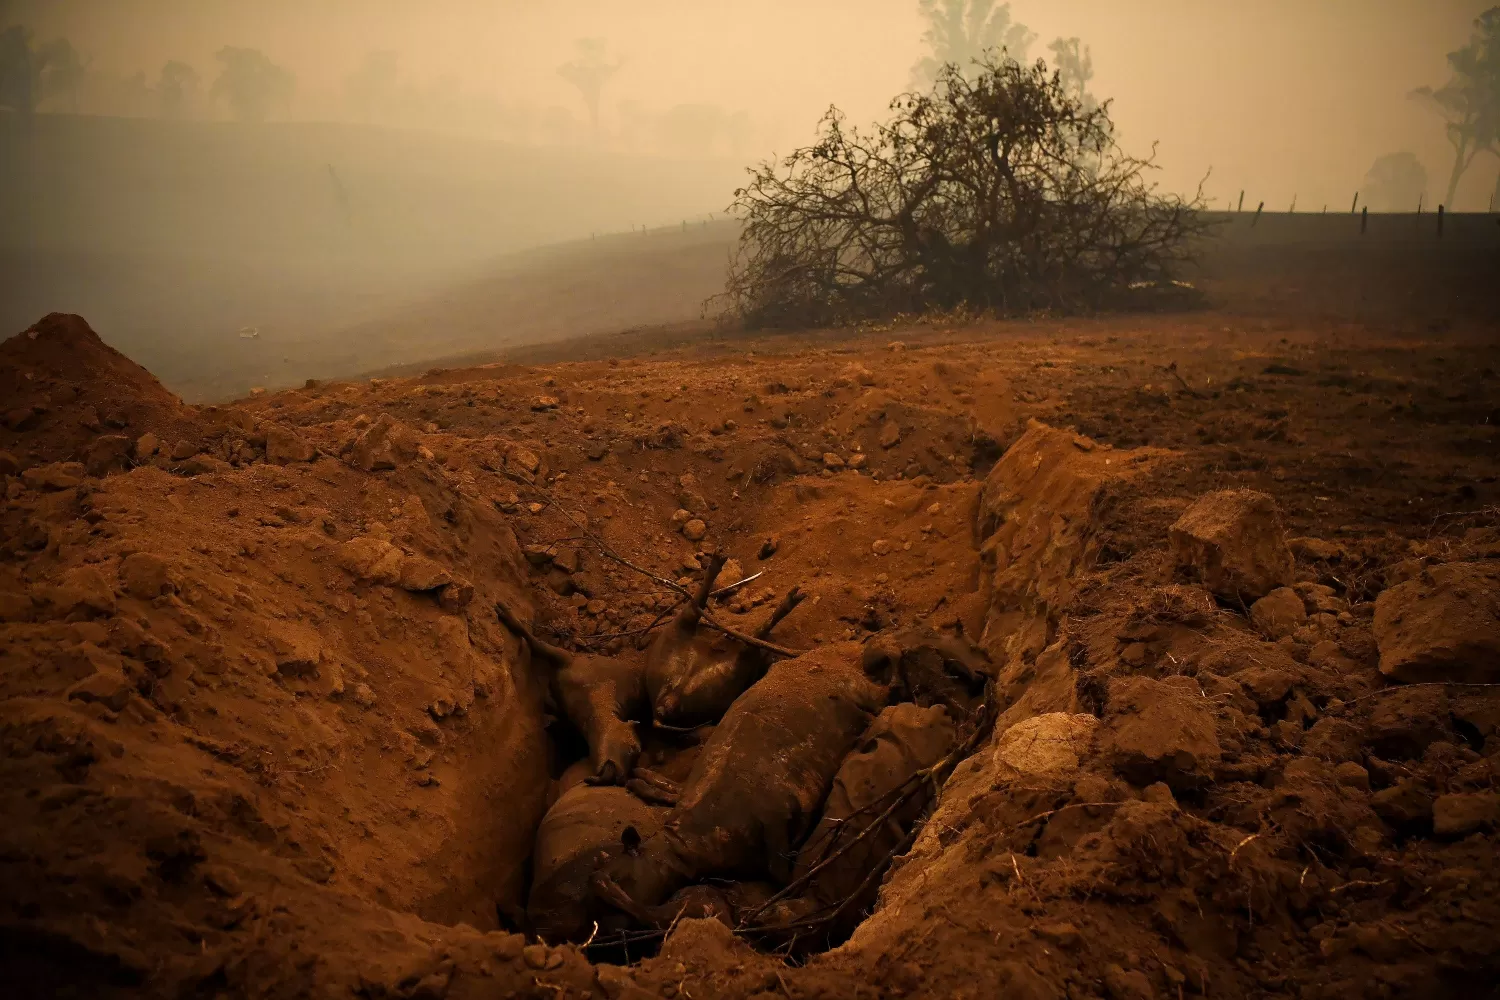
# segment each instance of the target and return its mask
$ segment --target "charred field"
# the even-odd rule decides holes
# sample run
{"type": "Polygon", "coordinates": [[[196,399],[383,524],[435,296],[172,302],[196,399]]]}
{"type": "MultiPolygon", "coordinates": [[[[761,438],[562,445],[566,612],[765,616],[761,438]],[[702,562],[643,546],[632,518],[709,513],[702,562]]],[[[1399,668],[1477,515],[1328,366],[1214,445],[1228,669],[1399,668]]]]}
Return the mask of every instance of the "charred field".
{"type": "MultiPolygon", "coordinates": [[[[1500,356],[1491,315],[1358,322],[1282,297],[1278,308],[707,338],[644,332],[405,377],[323,382],[213,406],[189,406],[72,316],[51,315],[1,345],[0,796],[0,955],[17,996],[707,997],[1492,996],[1500,971],[1500,440],[1500,356]],[[803,594],[771,641],[809,656],[818,685],[847,668],[878,689],[855,720],[945,698],[860,667],[869,649],[919,631],[978,649],[983,696],[947,698],[949,764],[889,845],[891,854],[835,939],[797,946],[746,921],[810,866],[791,864],[827,804],[827,766],[807,814],[728,861],[698,858],[691,880],[717,901],[586,922],[590,935],[537,933],[538,827],[595,763],[549,665],[496,616],[502,606],[549,647],[640,665],[712,565],[733,589],[709,598],[704,614],[742,636],[756,633],[793,586],[803,594]]],[[[679,794],[629,807],[688,831],[711,786],[776,755],[763,728],[733,731],[636,726],[642,769],[679,794]]],[[[792,658],[754,683],[718,729],[758,690],[782,690],[792,658]]],[[[605,854],[647,858],[662,842],[645,829],[640,847],[614,839],[605,854]]]]}

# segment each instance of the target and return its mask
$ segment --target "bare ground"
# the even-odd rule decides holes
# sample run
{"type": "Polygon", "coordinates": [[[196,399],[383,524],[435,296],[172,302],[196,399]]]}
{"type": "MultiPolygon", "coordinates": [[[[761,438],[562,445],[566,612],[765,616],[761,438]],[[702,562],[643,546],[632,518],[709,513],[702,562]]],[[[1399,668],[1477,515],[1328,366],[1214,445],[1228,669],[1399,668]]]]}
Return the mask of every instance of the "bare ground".
{"type": "Polygon", "coordinates": [[[655,333],[603,342],[596,360],[436,371],[408,379],[318,385],[215,408],[186,408],[74,320],[52,318],[0,346],[6,488],[0,573],[1,877],[0,952],[24,995],[385,996],[1393,996],[1492,995],[1500,936],[1494,800],[1500,707],[1492,688],[1393,683],[1379,672],[1373,601],[1391,586],[1449,562],[1495,566],[1500,352],[1488,327],[1404,331],[1205,314],[733,338],[679,347],[655,333]],[[850,943],[796,966],[758,953],[713,921],[682,921],[657,956],[624,970],[504,931],[524,899],[530,838],[570,751],[547,735],[542,678],[490,610],[498,599],[529,609],[557,641],[627,654],[668,596],[660,584],[598,553],[593,537],[635,565],[675,580],[708,545],[765,574],[720,611],[750,623],[793,583],[813,594],[777,634],[800,649],[921,622],[981,637],[1000,671],[997,737],[949,782],[937,810],[850,943]],[[1183,576],[1169,554],[1169,528],[1197,496],[1248,487],[1275,497],[1294,549],[1305,622],[1280,637],[1183,576]],[[1099,735],[1045,768],[1005,754],[1012,727],[1059,714],[1091,717],[1099,735]],[[1135,714],[1212,742],[1187,768],[1121,758],[1122,729],[1135,714]],[[357,441],[381,414],[411,428],[386,469],[361,470],[357,441]],[[533,566],[523,553],[536,544],[580,549],[576,573],[533,566]],[[671,518],[683,506],[707,522],[704,542],[689,543],[671,518]],[[1481,818],[1453,824],[1454,795],[1481,818]],[[372,577],[362,552],[395,561],[372,577]]]}

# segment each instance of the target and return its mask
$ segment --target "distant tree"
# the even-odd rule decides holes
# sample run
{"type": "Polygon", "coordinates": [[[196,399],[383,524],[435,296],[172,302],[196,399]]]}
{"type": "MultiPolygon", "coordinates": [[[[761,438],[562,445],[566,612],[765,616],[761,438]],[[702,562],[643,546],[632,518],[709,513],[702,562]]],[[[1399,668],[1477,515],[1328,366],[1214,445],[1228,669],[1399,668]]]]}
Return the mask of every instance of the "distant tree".
{"type": "Polygon", "coordinates": [[[275,64],[260,50],[226,46],[215,53],[221,68],[209,95],[214,99],[225,98],[233,115],[241,121],[254,122],[264,121],[273,110],[286,108],[295,89],[295,79],[289,72],[275,64]]]}
{"type": "Polygon", "coordinates": [[[182,61],[172,60],[163,65],[157,89],[162,117],[175,119],[185,117],[196,102],[202,79],[192,66],[182,61]]]}
{"type": "Polygon", "coordinates": [[[1425,194],[1428,182],[1427,171],[1415,155],[1409,152],[1399,152],[1379,157],[1368,171],[1361,189],[1361,201],[1374,211],[1413,211],[1425,194]]]}
{"type": "Polygon", "coordinates": [[[918,9],[928,25],[922,39],[929,51],[914,67],[912,73],[914,87],[925,87],[937,79],[945,65],[957,65],[962,73],[972,74],[978,71],[973,64],[991,50],[1003,50],[1008,57],[1018,62],[1026,62],[1028,48],[1038,37],[1025,26],[1012,20],[1009,2],[996,5],[995,0],[919,0],[918,9]]]}
{"type": "Polygon", "coordinates": [[[40,90],[40,60],[34,48],[30,29],[21,25],[10,25],[0,32],[0,104],[25,118],[34,113],[40,90]]]}
{"type": "Polygon", "coordinates": [[[1451,207],[1459,180],[1478,154],[1485,151],[1500,155],[1500,6],[1489,8],[1476,19],[1470,41],[1465,47],[1449,53],[1447,57],[1452,73],[1450,80],[1442,88],[1422,87],[1412,92],[1411,97],[1422,101],[1446,120],[1446,133],[1456,153],[1443,202],[1451,207]]]}
{"type": "Polygon", "coordinates": [[[66,38],[58,38],[38,47],[37,56],[40,66],[38,102],[56,95],[65,95],[69,98],[69,109],[76,114],[78,107],[78,90],[88,74],[87,63],[66,38]]]}
{"type": "Polygon", "coordinates": [[[825,114],[816,144],[756,168],[731,209],[744,222],[726,290],[730,313],[750,326],[824,325],[954,308],[1022,312],[1037,309],[1086,309],[1133,300],[1143,285],[1163,289],[1194,256],[1194,237],[1203,230],[1201,193],[1190,199],[1160,194],[1148,180],[1152,161],[1131,157],[1116,144],[1107,104],[1086,110],[1043,65],[1026,66],[995,53],[982,57],[976,74],[948,65],[928,93],[906,93],[891,103],[892,118],[868,133],[849,126],[836,108],[825,114]]]}
{"type": "Polygon", "coordinates": [[[591,127],[597,139],[599,129],[599,113],[601,97],[604,86],[619,70],[623,64],[618,60],[611,61],[606,58],[606,40],[599,38],[586,38],[575,41],[578,57],[558,68],[559,74],[579,90],[588,111],[591,127]]]}
{"type": "Polygon", "coordinates": [[[1064,39],[1060,37],[1048,45],[1053,54],[1053,69],[1059,74],[1064,91],[1088,109],[1096,108],[1100,102],[1087,90],[1094,74],[1090,47],[1082,45],[1078,37],[1064,39]]]}
{"type": "Polygon", "coordinates": [[[368,52],[360,64],[347,78],[344,83],[345,99],[351,112],[358,120],[370,122],[390,115],[397,96],[400,78],[399,54],[391,49],[368,52]]]}

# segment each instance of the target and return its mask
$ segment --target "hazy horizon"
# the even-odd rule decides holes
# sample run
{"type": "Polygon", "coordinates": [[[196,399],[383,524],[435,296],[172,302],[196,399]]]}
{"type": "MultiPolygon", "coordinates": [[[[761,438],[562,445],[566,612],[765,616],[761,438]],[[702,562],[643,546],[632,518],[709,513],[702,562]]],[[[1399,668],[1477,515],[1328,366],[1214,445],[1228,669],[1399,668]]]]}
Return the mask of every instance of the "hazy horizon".
{"type": "MultiPolygon", "coordinates": [[[[416,7],[391,0],[239,3],[232,0],[8,0],[0,21],[32,26],[39,41],[65,35],[89,62],[90,73],[126,82],[139,71],[149,88],[169,58],[192,64],[207,89],[215,70],[213,53],[226,44],[260,49],[297,77],[286,118],[357,121],[349,80],[373,52],[395,52],[394,70],[384,77],[385,124],[440,128],[541,145],[600,145],[623,152],[734,159],[747,165],[807,141],[821,112],[836,104],[857,124],[880,118],[889,99],[906,89],[922,49],[922,22],[915,0],[770,0],[755,6],[680,0],[637,0],[633,3],[437,0],[416,7]],[[588,38],[603,40],[606,61],[621,64],[603,88],[597,133],[578,92],[557,72],[588,38]]],[[[1446,0],[1434,3],[1266,0],[1253,6],[1206,5],[1183,0],[1147,0],[1126,6],[1099,0],[1013,0],[1011,15],[1037,35],[1028,55],[1046,58],[1052,38],[1077,36],[1092,50],[1095,95],[1111,100],[1124,145],[1139,154],[1156,144],[1162,186],[1187,193],[1211,170],[1206,192],[1221,205],[1245,189],[1247,203],[1278,210],[1345,206],[1376,157],[1401,151],[1413,152],[1427,170],[1430,195],[1440,195],[1453,159],[1440,119],[1406,96],[1414,88],[1446,81],[1445,54],[1468,41],[1471,22],[1491,0],[1446,0]]],[[[1500,159],[1481,155],[1460,184],[1455,209],[1485,209],[1500,159]]]]}

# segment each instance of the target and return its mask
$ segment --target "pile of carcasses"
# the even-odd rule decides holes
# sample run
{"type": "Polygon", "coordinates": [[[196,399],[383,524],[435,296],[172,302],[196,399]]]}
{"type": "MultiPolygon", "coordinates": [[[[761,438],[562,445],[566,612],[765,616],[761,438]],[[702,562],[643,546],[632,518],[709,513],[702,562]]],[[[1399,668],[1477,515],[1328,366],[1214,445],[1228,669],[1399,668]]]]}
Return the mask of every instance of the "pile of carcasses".
{"type": "MultiPolygon", "coordinates": [[[[793,951],[815,951],[845,939],[875,900],[881,870],[921,818],[927,798],[895,795],[955,749],[959,728],[976,714],[990,670],[986,656],[963,637],[919,628],[877,635],[865,644],[844,641],[787,659],[707,627],[702,618],[723,558],[715,558],[706,569],[700,591],[655,637],[642,662],[569,652],[540,640],[501,606],[499,617],[552,672],[552,698],[588,743],[589,755],[566,769],[536,837],[527,920],[541,940],[604,943],[646,938],[682,917],[715,917],[767,944],[793,951]]],[[[804,596],[795,587],[754,637],[763,641],[804,596]]]]}

